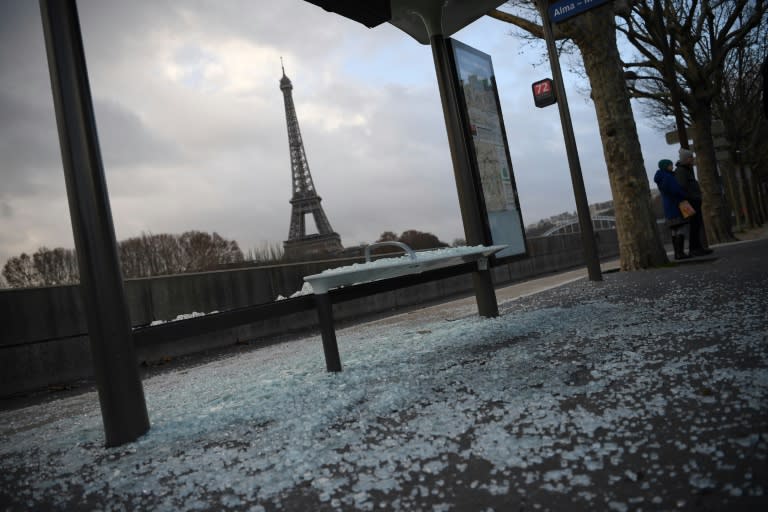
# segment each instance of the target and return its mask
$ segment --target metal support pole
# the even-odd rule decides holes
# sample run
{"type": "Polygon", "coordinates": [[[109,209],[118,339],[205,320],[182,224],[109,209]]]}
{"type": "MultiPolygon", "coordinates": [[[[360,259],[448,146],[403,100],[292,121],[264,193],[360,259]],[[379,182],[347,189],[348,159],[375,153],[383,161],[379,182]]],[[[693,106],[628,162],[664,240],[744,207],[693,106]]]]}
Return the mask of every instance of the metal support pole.
{"type": "MultiPolygon", "coordinates": [[[[459,104],[459,93],[452,77],[448,40],[441,35],[433,35],[430,39],[444,114],[461,212],[468,245],[481,245],[485,243],[484,228],[478,195],[473,177],[471,158],[473,141],[468,138],[463,126],[459,104]]],[[[487,317],[498,317],[498,306],[490,269],[476,271],[471,274],[480,316],[487,317]]]]}
{"type": "Polygon", "coordinates": [[[95,375],[107,446],[115,446],[135,440],[149,429],[149,420],[132,337],[131,326],[119,262],[111,211],[99,146],[78,16],[75,0],[40,0],[40,5],[70,213],[80,274],[80,288],[85,306],[95,375]]]}
{"type": "Polygon", "coordinates": [[[325,293],[314,295],[321,331],[321,335],[325,358],[327,371],[332,372],[340,372],[342,370],[335,331],[332,307],[329,295],[325,293]]]}
{"type": "Polygon", "coordinates": [[[568,161],[575,197],[585,261],[587,266],[589,279],[593,281],[602,281],[602,276],[596,243],[583,178],[564,85],[556,46],[546,3],[542,0],[538,0],[547,48],[552,71],[557,100],[565,142],[568,161]]]}

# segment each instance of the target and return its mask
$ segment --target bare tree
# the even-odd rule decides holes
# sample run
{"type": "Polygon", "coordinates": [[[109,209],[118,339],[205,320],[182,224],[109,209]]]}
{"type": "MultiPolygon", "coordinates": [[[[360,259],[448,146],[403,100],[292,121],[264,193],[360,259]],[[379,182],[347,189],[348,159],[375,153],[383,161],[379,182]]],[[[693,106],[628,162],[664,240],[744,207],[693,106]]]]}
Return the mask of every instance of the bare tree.
{"type": "Polygon", "coordinates": [[[79,273],[76,256],[74,250],[61,248],[49,249],[41,246],[32,256],[22,252],[20,256],[10,258],[6,263],[2,272],[6,286],[13,287],[32,287],[65,285],[79,283],[79,273]]]}
{"type": "Polygon", "coordinates": [[[397,234],[391,231],[384,231],[380,236],[377,242],[394,241],[398,241],[398,237],[397,234]]]}
{"type": "Polygon", "coordinates": [[[746,36],[742,44],[729,53],[724,64],[724,78],[722,82],[721,93],[714,98],[713,109],[715,116],[723,122],[727,139],[730,143],[731,158],[721,164],[721,169],[735,212],[736,227],[740,230],[762,225],[768,217],[768,203],[764,189],[768,188],[768,148],[764,142],[768,137],[768,120],[764,114],[761,95],[764,86],[761,72],[768,53],[768,22],[764,22],[746,36]]]}
{"type": "Polygon", "coordinates": [[[34,267],[41,279],[41,285],[46,286],[53,286],[79,283],[79,272],[76,255],[74,250],[61,248],[49,249],[45,247],[41,247],[32,255],[34,267]]]}
{"type": "Polygon", "coordinates": [[[423,232],[416,230],[406,230],[399,236],[399,241],[408,245],[412,248],[416,250],[431,249],[435,248],[448,247],[447,243],[440,241],[438,237],[431,233],[427,232],[423,232]]]}
{"type": "Polygon", "coordinates": [[[119,243],[122,269],[125,277],[132,278],[188,272],[196,272],[215,269],[225,265],[243,262],[243,255],[236,241],[227,240],[216,233],[210,234],[198,231],[189,231],[180,235],[164,234],[144,234],[140,237],[129,238],[119,243]]]}
{"type": "Polygon", "coordinates": [[[26,253],[22,253],[19,257],[10,257],[5,264],[2,273],[9,286],[15,288],[22,288],[37,287],[42,285],[42,279],[34,266],[33,258],[26,253]]]}
{"type": "Polygon", "coordinates": [[[696,146],[698,174],[703,194],[703,217],[709,241],[718,242],[732,239],[727,210],[722,193],[712,135],[713,103],[715,98],[721,94],[724,77],[724,67],[729,54],[742,45],[746,37],[765,20],[766,4],[761,0],[639,0],[632,3],[631,10],[621,13],[626,24],[618,27],[639,52],[637,60],[626,63],[628,67],[646,71],[638,83],[637,95],[675,107],[680,103],[684,106],[691,121],[691,133],[696,146]]]}
{"type": "Polygon", "coordinates": [[[133,278],[148,275],[145,270],[144,260],[142,256],[144,252],[142,246],[142,239],[138,237],[134,237],[122,241],[118,244],[121,268],[123,273],[123,277],[128,278],[133,278]]]}
{"type": "Polygon", "coordinates": [[[200,271],[215,268],[219,265],[242,262],[243,256],[236,242],[227,240],[223,238],[215,232],[211,235],[205,232],[189,231],[182,234],[179,240],[181,255],[181,267],[183,271],[200,271]]]}
{"type": "MultiPolygon", "coordinates": [[[[579,50],[590,85],[597,116],[603,150],[613,196],[622,270],[634,270],[657,266],[668,262],[657,230],[650,199],[650,189],[641,150],[616,38],[615,13],[629,8],[625,0],[617,0],[590,10],[557,25],[556,37],[570,39],[579,50]]],[[[511,24],[536,37],[543,37],[543,29],[540,24],[541,13],[534,19],[493,10],[491,16],[511,24]]],[[[518,0],[509,4],[520,6],[543,5],[530,0],[518,0]]]]}
{"type": "MultiPolygon", "coordinates": [[[[195,271],[205,271],[243,262],[243,255],[236,241],[227,240],[216,233],[210,234],[197,231],[189,231],[180,235],[166,234],[145,234],[124,240],[119,243],[119,250],[122,273],[124,278],[135,278],[195,271]]],[[[41,247],[31,256],[24,253],[17,257],[10,258],[3,267],[2,275],[8,287],[29,287],[73,284],[79,281],[76,253],[70,249],[41,247]]]]}
{"type": "Polygon", "coordinates": [[[141,237],[134,237],[124,240],[119,243],[121,266],[124,277],[131,278],[170,274],[175,272],[179,272],[177,236],[173,235],[157,235],[142,233],[141,237]],[[161,256],[158,246],[164,243],[166,238],[172,243],[171,250],[161,256]]]}
{"type": "Polygon", "coordinates": [[[244,256],[246,261],[261,264],[273,264],[279,262],[284,257],[284,249],[281,243],[264,243],[261,247],[249,249],[247,255],[244,256]]]}
{"type": "MultiPolygon", "coordinates": [[[[421,250],[445,247],[449,247],[447,243],[440,241],[438,237],[431,233],[411,229],[404,231],[399,237],[393,231],[384,231],[376,242],[381,242],[394,241],[404,243],[415,250],[421,250]]],[[[374,249],[373,253],[378,254],[400,252],[402,250],[394,246],[390,247],[386,246],[374,249]]]]}

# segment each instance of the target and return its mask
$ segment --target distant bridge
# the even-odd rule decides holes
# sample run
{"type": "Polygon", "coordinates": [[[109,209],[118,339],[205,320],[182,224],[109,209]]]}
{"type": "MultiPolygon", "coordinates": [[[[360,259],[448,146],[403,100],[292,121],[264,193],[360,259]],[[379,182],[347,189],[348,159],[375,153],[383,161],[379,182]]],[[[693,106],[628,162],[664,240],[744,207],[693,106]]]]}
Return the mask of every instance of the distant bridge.
{"type": "MultiPolygon", "coordinates": [[[[567,234],[579,233],[580,229],[578,217],[570,220],[559,223],[542,234],[543,237],[567,234]]],[[[611,216],[593,216],[592,219],[593,228],[595,231],[606,230],[614,230],[616,226],[615,217],[611,216]]]]}

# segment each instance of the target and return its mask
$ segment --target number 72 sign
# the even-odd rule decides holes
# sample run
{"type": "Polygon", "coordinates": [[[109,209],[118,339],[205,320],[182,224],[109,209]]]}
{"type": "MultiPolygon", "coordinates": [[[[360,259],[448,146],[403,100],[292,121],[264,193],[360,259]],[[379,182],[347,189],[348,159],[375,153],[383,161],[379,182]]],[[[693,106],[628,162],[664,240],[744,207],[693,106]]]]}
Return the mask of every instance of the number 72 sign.
{"type": "Polygon", "coordinates": [[[535,104],[537,107],[542,108],[556,103],[556,98],[553,81],[549,78],[548,78],[532,83],[532,88],[535,104]]]}

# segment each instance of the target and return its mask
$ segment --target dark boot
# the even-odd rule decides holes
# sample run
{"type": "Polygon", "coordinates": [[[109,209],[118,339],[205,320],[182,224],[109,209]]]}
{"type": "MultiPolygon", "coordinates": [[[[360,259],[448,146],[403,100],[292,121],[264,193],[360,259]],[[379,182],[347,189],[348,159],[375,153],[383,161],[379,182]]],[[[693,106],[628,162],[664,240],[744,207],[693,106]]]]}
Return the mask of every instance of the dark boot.
{"type": "Polygon", "coordinates": [[[685,235],[675,235],[677,236],[672,236],[672,240],[674,252],[674,259],[677,260],[682,259],[686,259],[692,257],[684,252],[685,242],[685,235]]]}

